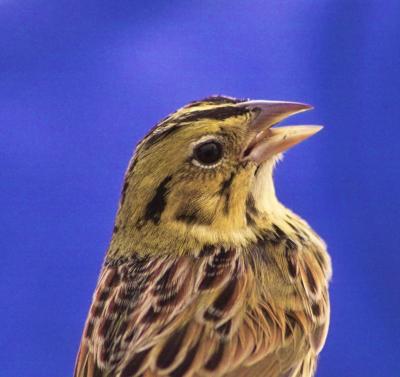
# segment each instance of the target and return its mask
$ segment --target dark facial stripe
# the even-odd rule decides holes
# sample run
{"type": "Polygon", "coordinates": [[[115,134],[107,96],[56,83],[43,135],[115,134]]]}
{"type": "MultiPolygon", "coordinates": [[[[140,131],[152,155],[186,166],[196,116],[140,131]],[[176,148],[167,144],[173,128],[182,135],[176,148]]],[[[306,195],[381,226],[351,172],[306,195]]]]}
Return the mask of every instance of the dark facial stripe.
{"type": "Polygon", "coordinates": [[[250,225],[255,225],[256,223],[254,217],[256,217],[258,213],[258,211],[255,205],[255,200],[252,194],[249,194],[246,200],[246,216],[247,224],[250,225]]]}
{"type": "Polygon", "coordinates": [[[234,104],[246,101],[246,99],[239,99],[230,97],[222,96],[210,96],[198,101],[194,101],[190,103],[186,106],[184,107],[189,108],[199,106],[207,104],[234,104]]]}
{"type": "MultiPolygon", "coordinates": [[[[249,109],[231,106],[224,106],[205,110],[192,111],[184,113],[176,119],[172,120],[175,124],[165,128],[164,131],[159,129],[161,125],[166,126],[169,121],[169,116],[161,121],[154,127],[150,131],[145,137],[145,142],[142,148],[146,149],[155,144],[179,130],[181,123],[194,122],[202,119],[223,120],[231,117],[243,115],[249,112],[249,109]],[[159,130],[159,132],[155,131],[159,130]]],[[[191,103],[185,107],[189,108],[209,103],[211,104],[234,104],[244,101],[222,97],[211,97],[201,101],[191,103]]]]}
{"type": "Polygon", "coordinates": [[[220,190],[220,194],[224,194],[229,190],[230,190],[233,180],[235,176],[235,175],[233,172],[228,179],[222,182],[220,190]]]}
{"type": "Polygon", "coordinates": [[[192,225],[198,223],[198,219],[196,214],[192,213],[189,211],[180,213],[176,216],[176,220],[180,222],[187,223],[185,224],[192,225]]]}
{"type": "Polygon", "coordinates": [[[220,120],[224,120],[231,117],[235,117],[243,115],[249,112],[249,110],[245,108],[241,107],[227,106],[213,108],[211,109],[194,111],[183,114],[176,120],[178,123],[183,122],[191,122],[198,121],[203,119],[220,120]]]}
{"type": "Polygon", "coordinates": [[[223,197],[225,201],[224,204],[224,213],[228,215],[229,209],[229,204],[231,193],[231,187],[235,177],[235,173],[233,172],[232,172],[229,178],[226,180],[222,182],[221,187],[218,193],[221,197],[223,197]]]}
{"type": "Polygon", "coordinates": [[[196,224],[203,225],[211,225],[213,221],[213,217],[201,212],[200,208],[198,208],[192,203],[183,207],[183,206],[179,209],[176,215],[176,220],[187,224],[188,225],[192,225],[196,224]]]}
{"type": "MultiPolygon", "coordinates": [[[[173,134],[174,133],[180,128],[180,124],[176,124],[167,128],[163,131],[160,131],[156,133],[150,134],[144,145],[144,149],[146,149],[155,144],[159,142],[166,137],[173,134]]],[[[155,130],[157,129],[156,127],[155,130]]]]}
{"type": "Polygon", "coordinates": [[[246,219],[247,225],[252,226],[256,225],[256,222],[250,214],[250,213],[246,211],[246,219]]]}
{"type": "Polygon", "coordinates": [[[246,200],[246,207],[247,211],[251,214],[257,214],[258,212],[258,211],[255,205],[255,200],[252,194],[249,194],[246,200]]]}
{"type": "Polygon", "coordinates": [[[151,201],[147,204],[145,214],[145,221],[151,221],[155,224],[159,224],[161,216],[165,208],[166,204],[167,184],[171,181],[172,177],[168,176],[163,180],[157,188],[156,192],[154,196],[151,201]]]}

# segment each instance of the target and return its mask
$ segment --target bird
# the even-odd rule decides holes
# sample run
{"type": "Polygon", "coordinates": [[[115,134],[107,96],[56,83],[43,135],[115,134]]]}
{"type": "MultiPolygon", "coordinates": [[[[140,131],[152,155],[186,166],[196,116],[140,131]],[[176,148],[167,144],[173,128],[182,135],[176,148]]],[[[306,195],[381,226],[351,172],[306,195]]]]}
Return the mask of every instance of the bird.
{"type": "Polygon", "coordinates": [[[214,95],[185,105],[159,122],[137,145],[126,171],[112,236],[102,267],[84,328],[74,370],[74,377],[308,377],[315,375],[318,357],[326,341],[330,320],[329,284],[331,277],[331,261],[325,243],[307,223],[278,200],[274,186],[273,171],[283,152],[320,131],[322,127],[309,125],[281,126],[280,122],[290,116],[311,109],[311,105],[295,102],[240,99],[221,95],[214,95]]]}

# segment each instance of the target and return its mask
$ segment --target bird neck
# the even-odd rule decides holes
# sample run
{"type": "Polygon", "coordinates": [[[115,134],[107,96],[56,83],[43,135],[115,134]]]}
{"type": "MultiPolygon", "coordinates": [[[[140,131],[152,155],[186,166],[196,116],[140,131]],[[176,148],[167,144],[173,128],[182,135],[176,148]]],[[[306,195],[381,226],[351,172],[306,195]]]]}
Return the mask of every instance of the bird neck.
{"type": "Polygon", "coordinates": [[[159,256],[162,255],[171,255],[175,256],[184,255],[191,255],[196,256],[201,255],[202,248],[212,245],[221,245],[227,248],[234,247],[244,247],[250,243],[256,241],[256,235],[251,227],[245,227],[237,229],[229,229],[223,230],[209,226],[201,225],[184,226],[175,222],[160,222],[158,225],[151,222],[146,222],[141,228],[127,226],[122,228],[114,229],[113,236],[107,253],[108,257],[115,258],[128,257],[134,254],[159,256]]]}
{"type": "MultiPolygon", "coordinates": [[[[234,210],[230,211],[230,218],[223,214],[210,224],[186,223],[174,221],[174,216],[167,216],[171,208],[166,204],[175,200],[160,199],[158,205],[165,205],[163,218],[151,218],[146,221],[142,221],[143,208],[139,205],[152,202],[154,194],[144,187],[142,181],[127,177],[129,184],[125,184],[113,234],[108,253],[111,257],[125,257],[137,253],[147,255],[160,255],[164,254],[183,255],[188,254],[197,255],[205,245],[218,245],[244,247],[257,240],[260,226],[268,228],[272,223],[272,219],[279,222],[278,217],[284,217],[286,208],[280,203],[276,197],[272,174],[275,161],[269,161],[259,167],[252,183],[248,188],[254,200],[246,201],[246,192],[243,186],[244,182],[248,181],[249,177],[236,178],[230,197],[234,210]]],[[[151,182],[151,186],[162,187],[163,182],[151,182]]]]}

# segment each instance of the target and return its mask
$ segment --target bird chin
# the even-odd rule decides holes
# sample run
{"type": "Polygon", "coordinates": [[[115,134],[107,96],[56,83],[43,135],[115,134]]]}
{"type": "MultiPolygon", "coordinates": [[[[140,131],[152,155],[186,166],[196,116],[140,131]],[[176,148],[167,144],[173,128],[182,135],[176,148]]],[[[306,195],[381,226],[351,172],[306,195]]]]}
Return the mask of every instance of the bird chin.
{"type": "Polygon", "coordinates": [[[255,205],[257,209],[261,212],[273,212],[277,208],[279,203],[276,197],[275,193],[275,189],[273,179],[273,172],[274,168],[278,162],[282,160],[284,154],[280,153],[275,155],[267,160],[259,164],[256,170],[253,182],[251,186],[251,193],[255,201],[255,205]]]}
{"type": "Polygon", "coordinates": [[[273,171],[277,164],[282,161],[284,157],[283,153],[279,153],[260,163],[257,168],[255,174],[255,178],[258,179],[265,180],[266,176],[267,175],[271,175],[272,178],[273,171]]]}

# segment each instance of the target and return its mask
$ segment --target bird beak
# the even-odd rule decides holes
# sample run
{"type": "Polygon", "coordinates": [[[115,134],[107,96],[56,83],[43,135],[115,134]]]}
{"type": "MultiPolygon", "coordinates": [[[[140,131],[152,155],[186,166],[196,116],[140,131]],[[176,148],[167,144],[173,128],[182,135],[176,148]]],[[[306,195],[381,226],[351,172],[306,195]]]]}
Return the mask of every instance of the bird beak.
{"type": "Polygon", "coordinates": [[[312,109],[312,106],[305,104],[292,102],[270,101],[249,101],[236,104],[240,107],[244,107],[254,113],[254,115],[248,126],[249,127],[250,139],[242,153],[242,160],[252,160],[259,164],[265,161],[276,154],[283,152],[320,131],[324,127],[311,125],[295,126],[290,126],[271,128],[276,124],[292,115],[312,109]]]}

